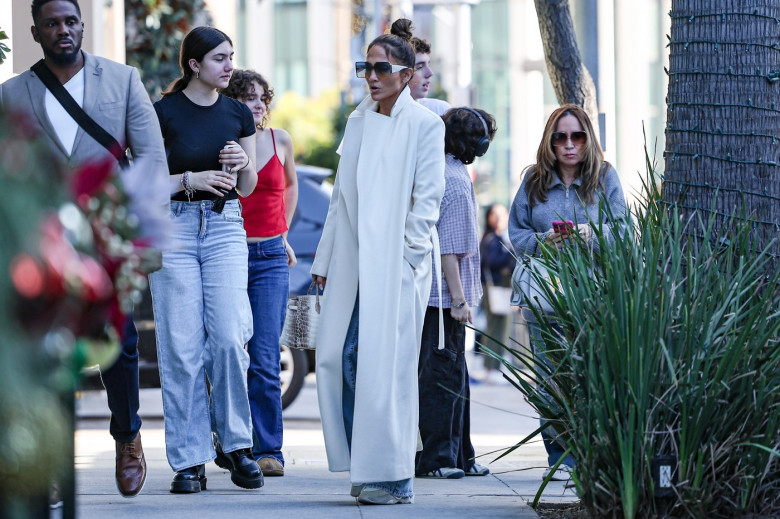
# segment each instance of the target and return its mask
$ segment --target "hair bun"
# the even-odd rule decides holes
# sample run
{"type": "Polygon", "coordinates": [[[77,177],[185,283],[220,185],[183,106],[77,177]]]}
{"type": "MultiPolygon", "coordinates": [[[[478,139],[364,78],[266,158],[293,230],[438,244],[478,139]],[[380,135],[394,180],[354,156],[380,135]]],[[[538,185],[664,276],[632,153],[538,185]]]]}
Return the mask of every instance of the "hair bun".
{"type": "Polygon", "coordinates": [[[401,18],[392,23],[391,30],[391,34],[398,36],[406,41],[410,41],[413,36],[413,32],[412,21],[408,19],[401,18]]]}

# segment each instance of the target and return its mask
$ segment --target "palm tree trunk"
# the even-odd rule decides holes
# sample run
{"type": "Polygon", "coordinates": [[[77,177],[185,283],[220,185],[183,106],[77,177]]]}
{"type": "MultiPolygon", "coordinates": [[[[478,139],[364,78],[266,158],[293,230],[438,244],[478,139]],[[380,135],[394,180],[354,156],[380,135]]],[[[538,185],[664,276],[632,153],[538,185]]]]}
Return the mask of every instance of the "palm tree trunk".
{"type": "MultiPolygon", "coordinates": [[[[780,3],[754,0],[674,0],[672,4],[666,140],[663,198],[665,203],[677,207],[685,218],[696,215],[705,221],[714,216],[719,235],[730,216],[754,222],[754,242],[756,249],[763,249],[780,234],[780,73],[780,3]]],[[[770,249],[777,259],[780,245],[776,243],[770,249]]]]}

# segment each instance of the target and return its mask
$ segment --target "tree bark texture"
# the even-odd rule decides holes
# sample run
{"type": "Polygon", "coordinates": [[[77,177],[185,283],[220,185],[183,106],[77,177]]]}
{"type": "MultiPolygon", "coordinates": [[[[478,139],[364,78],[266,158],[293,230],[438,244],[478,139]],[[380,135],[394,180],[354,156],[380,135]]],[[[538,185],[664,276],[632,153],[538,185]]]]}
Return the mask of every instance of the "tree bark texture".
{"type": "Polygon", "coordinates": [[[596,92],[594,81],[582,61],[576,40],[569,2],[568,0],[534,0],[549,75],[559,104],[573,103],[582,107],[590,117],[596,136],[600,136],[596,92]]]}
{"type": "MultiPolygon", "coordinates": [[[[696,213],[706,222],[713,215],[716,220],[716,229],[721,229],[731,215],[754,222],[756,249],[763,249],[780,234],[780,83],[780,2],[753,0],[677,0],[672,2],[669,77],[664,180],[662,189],[664,203],[677,207],[686,219],[696,213]]],[[[776,242],[770,252],[777,258],[780,248],[776,242]]]]}

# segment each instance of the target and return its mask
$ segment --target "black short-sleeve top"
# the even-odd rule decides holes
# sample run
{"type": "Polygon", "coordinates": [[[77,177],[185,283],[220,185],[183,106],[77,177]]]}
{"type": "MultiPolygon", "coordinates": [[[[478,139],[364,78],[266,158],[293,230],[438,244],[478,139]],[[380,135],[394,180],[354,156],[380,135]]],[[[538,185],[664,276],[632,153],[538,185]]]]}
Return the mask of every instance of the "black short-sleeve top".
{"type": "MultiPolygon", "coordinates": [[[[240,138],[251,136],[256,132],[252,112],[244,103],[220,94],[216,102],[209,106],[196,105],[182,91],[165,96],[154,104],[162,132],[170,174],[174,175],[190,171],[221,170],[222,166],[219,162],[219,153],[229,140],[238,142],[240,138]]],[[[191,200],[216,200],[219,196],[203,191],[197,191],[191,200]]],[[[172,195],[171,199],[178,201],[189,200],[183,190],[172,195]]],[[[237,199],[235,188],[226,196],[226,200],[237,199]]]]}

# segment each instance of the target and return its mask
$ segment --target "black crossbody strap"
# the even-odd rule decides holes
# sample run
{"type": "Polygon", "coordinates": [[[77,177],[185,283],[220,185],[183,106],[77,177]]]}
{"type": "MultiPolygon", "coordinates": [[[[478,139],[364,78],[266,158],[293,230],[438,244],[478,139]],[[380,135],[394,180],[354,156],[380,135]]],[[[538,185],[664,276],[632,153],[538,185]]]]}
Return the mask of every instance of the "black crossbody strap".
{"type": "Polygon", "coordinates": [[[108,150],[117,160],[122,165],[125,152],[119,142],[106,131],[87,114],[78,104],[46,65],[43,58],[30,68],[35,73],[68,113],[83,129],[89,135],[108,150]]]}

